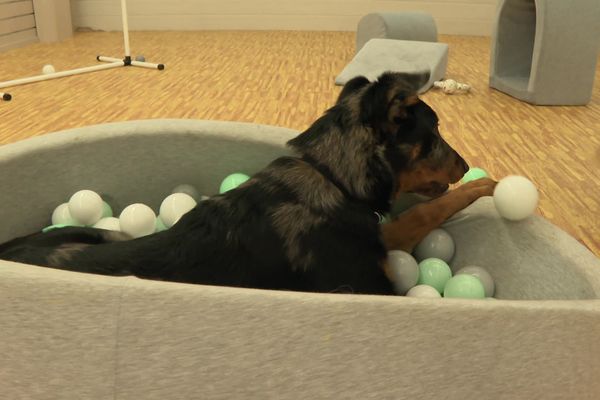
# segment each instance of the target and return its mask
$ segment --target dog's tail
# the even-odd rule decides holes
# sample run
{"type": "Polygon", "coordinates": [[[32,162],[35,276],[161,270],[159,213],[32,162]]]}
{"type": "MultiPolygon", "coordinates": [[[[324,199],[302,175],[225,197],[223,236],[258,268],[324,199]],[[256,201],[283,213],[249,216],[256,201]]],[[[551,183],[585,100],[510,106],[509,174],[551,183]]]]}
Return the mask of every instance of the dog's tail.
{"type": "Polygon", "coordinates": [[[55,268],[84,272],[91,272],[109,275],[126,275],[129,273],[113,268],[95,270],[84,268],[69,268],[69,262],[72,257],[94,246],[130,240],[132,238],[124,233],[86,227],[67,227],[44,232],[39,232],[15,239],[0,245],[0,259],[42,266],[51,266],[55,268]]]}

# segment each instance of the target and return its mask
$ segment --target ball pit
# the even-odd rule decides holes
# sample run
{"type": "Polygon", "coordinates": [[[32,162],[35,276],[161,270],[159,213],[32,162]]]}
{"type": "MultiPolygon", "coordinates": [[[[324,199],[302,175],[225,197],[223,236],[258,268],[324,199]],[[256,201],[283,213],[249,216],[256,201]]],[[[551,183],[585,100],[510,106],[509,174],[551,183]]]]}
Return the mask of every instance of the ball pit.
{"type": "MultiPolygon", "coordinates": [[[[600,383],[593,371],[600,370],[600,358],[595,350],[600,322],[600,261],[576,240],[536,214],[517,224],[500,218],[490,197],[478,201],[443,226],[456,242],[456,252],[449,266],[456,271],[466,265],[481,265],[494,276],[497,301],[461,299],[433,300],[409,297],[298,293],[158,282],[128,277],[109,277],[55,270],[0,261],[0,325],[4,333],[0,346],[3,394],[7,398],[37,398],[42,390],[47,398],[145,398],[168,398],[176,388],[180,397],[231,398],[265,394],[265,385],[280,398],[481,398],[481,389],[513,399],[590,399],[600,392],[600,383]]],[[[222,179],[236,169],[252,175],[279,155],[290,154],[283,144],[298,132],[252,124],[180,120],[152,120],[108,124],[55,133],[0,147],[0,188],[1,211],[0,242],[39,230],[46,225],[53,209],[83,185],[114,198],[109,203],[117,213],[128,205],[142,201],[156,211],[173,186],[187,181],[208,194],[217,193],[222,179]]]]}

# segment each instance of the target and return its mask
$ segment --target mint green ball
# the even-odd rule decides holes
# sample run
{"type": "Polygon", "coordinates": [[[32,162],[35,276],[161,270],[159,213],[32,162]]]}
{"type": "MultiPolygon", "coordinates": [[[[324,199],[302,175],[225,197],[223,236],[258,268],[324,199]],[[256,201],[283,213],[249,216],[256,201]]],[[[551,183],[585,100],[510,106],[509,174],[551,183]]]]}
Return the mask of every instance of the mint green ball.
{"type": "Polygon", "coordinates": [[[157,217],[156,220],[156,225],[155,232],[159,232],[164,231],[168,229],[160,217],[157,217]]]}
{"type": "Polygon", "coordinates": [[[483,285],[479,279],[472,275],[460,274],[453,277],[449,280],[447,282],[444,289],[444,297],[451,298],[482,299],[485,298],[485,290],[483,285]]]}
{"type": "Polygon", "coordinates": [[[475,168],[471,168],[466,172],[461,181],[463,183],[465,183],[479,179],[489,177],[488,173],[484,170],[480,168],[474,167],[475,168]]]}
{"type": "Polygon", "coordinates": [[[103,201],[103,209],[101,219],[104,218],[113,217],[113,211],[110,205],[105,201],[103,201]]]}
{"type": "Polygon", "coordinates": [[[447,263],[440,259],[434,258],[427,258],[419,263],[419,279],[417,284],[421,284],[428,285],[436,289],[441,294],[443,291],[447,281],[453,276],[450,268],[447,263]]]}
{"type": "Polygon", "coordinates": [[[83,225],[75,223],[71,224],[56,224],[48,226],[42,229],[42,232],[45,233],[49,232],[56,229],[59,229],[67,227],[83,227],[84,225],[83,225]]]}
{"type": "Polygon", "coordinates": [[[240,173],[235,173],[226,177],[221,183],[219,193],[221,194],[233,189],[234,189],[243,183],[250,179],[250,177],[244,174],[240,173]]]}

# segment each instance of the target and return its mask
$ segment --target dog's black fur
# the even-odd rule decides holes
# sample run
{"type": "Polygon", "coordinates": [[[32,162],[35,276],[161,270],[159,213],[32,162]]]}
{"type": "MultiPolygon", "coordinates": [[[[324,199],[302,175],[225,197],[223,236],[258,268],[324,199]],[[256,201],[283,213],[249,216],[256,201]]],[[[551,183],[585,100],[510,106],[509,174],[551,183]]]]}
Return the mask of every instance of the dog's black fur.
{"type": "Polygon", "coordinates": [[[418,88],[428,80],[428,74],[413,75],[386,73],[373,83],[362,77],[351,80],[343,89],[336,104],[304,132],[288,143],[299,156],[279,158],[238,188],[200,203],[169,230],[133,240],[126,240],[119,234],[91,228],[64,228],[45,233],[38,233],[0,245],[0,258],[69,270],[111,275],[133,275],[144,278],[191,283],[305,291],[392,294],[394,289],[384,273],[383,265],[387,252],[382,239],[377,215],[388,212],[392,198],[399,189],[398,173],[410,171],[420,160],[438,165],[450,159],[453,151],[441,138],[437,130],[437,117],[432,109],[416,97],[418,88]]]}

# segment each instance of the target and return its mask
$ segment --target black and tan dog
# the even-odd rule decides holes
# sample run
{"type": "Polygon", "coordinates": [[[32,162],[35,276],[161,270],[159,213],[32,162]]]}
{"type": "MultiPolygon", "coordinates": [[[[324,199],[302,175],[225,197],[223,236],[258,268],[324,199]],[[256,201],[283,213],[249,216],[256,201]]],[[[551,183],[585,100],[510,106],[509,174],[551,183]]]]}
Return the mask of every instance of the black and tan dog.
{"type": "Polygon", "coordinates": [[[356,293],[392,294],[393,287],[386,275],[386,251],[393,249],[411,250],[426,234],[478,198],[492,193],[495,183],[488,179],[471,182],[447,193],[448,184],[458,181],[468,168],[467,163],[440,137],[436,113],[417,97],[417,90],[428,78],[427,74],[414,75],[386,73],[373,83],[362,77],[351,80],[343,89],[336,104],[304,132],[288,143],[298,156],[279,158],[238,188],[203,202],[187,214],[170,230],[133,240],[127,240],[119,234],[91,228],[66,228],[16,239],[0,246],[0,258],[68,270],[113,275],[133,275],[144,278],[193,283],[262,288],[325,292],[348,291],[356,293]],[[381,225],[377,216],[387,212],[393,199],[401,192],[416,192],[433,197],[431,201],[415,206],[389,223],[381,225]]]}

